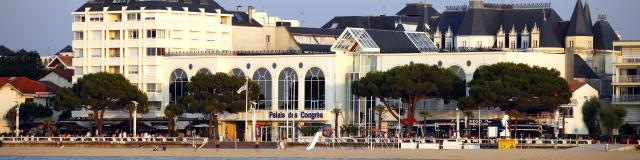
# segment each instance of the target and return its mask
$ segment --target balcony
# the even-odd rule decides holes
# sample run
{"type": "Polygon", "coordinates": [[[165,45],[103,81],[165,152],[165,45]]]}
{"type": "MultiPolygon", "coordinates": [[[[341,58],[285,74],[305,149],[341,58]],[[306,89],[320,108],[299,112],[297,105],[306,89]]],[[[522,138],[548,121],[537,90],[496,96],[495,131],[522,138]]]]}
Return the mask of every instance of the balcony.
{"type": "Polygon", "coordinates": [[[617,57],[615,61],[615,64],[618,65],[640,65],[640,57],[632,56],[634,57],[628,56],[624,56],[620,57],[617,57]]]}
{"type": "Polygon", "coordinates": [[[624,75],[620,76],[615,76],[614,79],[614,83],[640,83],[640,75],[624,75]]]}
{"type": "Polygon", "coordinates": [[[640,104],[640,94],[636,95],[624,95],[614,96],[613,101],[614,104],[640,104]]]}

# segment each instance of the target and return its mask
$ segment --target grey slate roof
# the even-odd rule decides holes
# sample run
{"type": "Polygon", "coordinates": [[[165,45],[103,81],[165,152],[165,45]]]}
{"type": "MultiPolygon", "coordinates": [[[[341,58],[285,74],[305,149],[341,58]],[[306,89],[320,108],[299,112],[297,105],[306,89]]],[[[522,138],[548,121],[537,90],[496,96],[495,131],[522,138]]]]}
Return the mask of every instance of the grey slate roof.
{"type": "Polygon", "coordinates": [[[339,37],[344,30],[345,29],[335,29],[317,28],[297,27],[287,27],[287,29],[290,34],[297,35],[315,35],[326,36],[339,37]]]}
{"type": "Polygon", "coordinates": [[[440,14],[437,10],[433,8],[431,4],[419,3],[409,3],[402,9],[400,11],[396,13],[396,15],[401,16],[421,17],[425,15],[438,15],[440,14]]]}
{"type": "Polygon", "coordinates": [[[371,29],[367,29],[366,32],[370,35],[373,40],[378,46],[380,49],[380,53],[418,53],[420,52],[413,43],[407,36],[405,32],[399,31],[383,30],[371,29]]]}
{"type": "MultiPolygon", "coordinates": [[[[332,29],[318,28],[296,27],[287,27],[288,32],[292,35],[300,35],[321,36],[332,37],[336,38],[340,36],[344,30],[345,29],[332,29]]],[[[331,49],[332,45],[327,45],[305,44],[298,44],[298,47],[304,52],[331,52],[331,49]]]]}
{"type": "Polygon", "coordinates": [[[600,20],[595,23],[593,30],[594,30],[594,49],[609,50],[614,50],[613,41],[619,41],[620,39],[617,35],[615,31],[607,20],[600,20]]]}
{"type": "Polygon", "coordinates": [[[585,16],[587,16],[585,9],[582,4],[581,0],[578,0],[577,2],[571,18],[567,32],[567,36],[593,36],[592,28],[589,19],[585,16]]]}
{"type": "Polygon", "coordinates": [[[597,79],[599,78],[589,65],[578,55],[574,55],[574,77],[578,78],[597,79]]]}
{"type": "Polygon", "coordinates": [[[335,17],[324,25],[321,28],[344,29],[348,27],[357,28],[373,29],[394,30],[397,28],[396,23],[402,22],[403,23],[417,24],[421,21],[421,17],[392,16],[339,16],[335,17]],[[331,27],[335,24],[338,24],[333,28],[331,27]]]}
{"type": "Polygon", "coordinates": [[[167,6],[168,7],[175,11],[184,11],[183,7],[188,7],[188,11],[195,12],[200,12],[199,8],[204,8],[205,12],[212,13],[216,13],[216,8],[225,11],[223,7],[213,0],[191,0],[191,3],[185,3],[185,0],[176,0],[179,2],[153,1],[147,1],[129,0],[128,3],[113,3],[113,0],[103,0],[101,1],[94,1],[96,2],[89,1],[75,11],[78,12],[84,12],[86,8],[90,8],[90,11],[102,11],[104,7],[108,7],[108,11],[113,11],[122,10],[122,6],[127,6],[127,10],[140,10],[142,6],[147,10],[167,10],[167,6]]]}
{"type": "Polygon", "coordinates": [[[261,27],[262,25],[254,19],[251,19],[252,23],[249,23],[249,17],[247,13],[239,11],[225,11],[225,13],[232,14],[234,15],[232,21],[232,25],[235,26],[246,26],[261,27]]]}
{"type": "Polygon", "coordinates": [[[69,52],[73,52],[73,47],[72,49],[71,45],[68,45],[66,46],[59,51],[55,53],[57,54],[54,55],[59,55],[60,53],[69,52]]]}

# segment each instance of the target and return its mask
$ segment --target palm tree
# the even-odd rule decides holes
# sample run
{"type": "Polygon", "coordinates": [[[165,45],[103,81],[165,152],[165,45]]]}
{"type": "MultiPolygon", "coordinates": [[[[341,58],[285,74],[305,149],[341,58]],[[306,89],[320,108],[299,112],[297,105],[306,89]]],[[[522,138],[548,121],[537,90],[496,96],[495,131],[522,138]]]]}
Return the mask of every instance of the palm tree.
{"type": "Polygon", "coordinates": [[[53,132],[54,132],[55,129],[56,131],[55,123],[51,117],[48,117],[44,119],[42,123],[43,123],[43,127],[45,131],[45,136],[50,137],[51,137],[53,132]]]}
{"type": "Polygon", "coordinates": [[[378,119],[377,132],[375,132],[379,134],[381,132],[382,120],[383,118],[382,117],[387,111],[386,107],[382,105],[376,105],[374,109],[378,115],[378,119]]]}
{"type": "MultiPolygon", "coordinates": [[[[464,110],[464,112],[463,112],[465,116],[464,119],[465,117],[464,123],[465,121],[465,131],[464,135],[467,136],[469,136],[469,132],[471,132],[469,130],[470,128],[468,124],[469,123],[469,119],[472,118],[473,118],[473,112],[469,110],[464,110]]],[[[480,122],[478,122],[478,125],[480,125],[480,122]]]]}
{"type": "Polygon", "coordinates": [[[338,129],[339,127],[338,126],[339,116],[342,112],[342,110],[338,108],[334,108],[331,112],[335,115],[335,120],[334,129],[335,129],[334,133],[336,136],[334,137],[338,138],[339,137],[338,132],[339,134],[338,129]]]}
{"type": "MultiPolygon", "coordinates": [[[[423,125],[426,126],[427,122],[427,118],[432,116],[431,115],[428,111],[421,111],[420,110],[419,115],[423,117],[423,125]]],[[[425,134],[426,136],[426,133],[422,133],[425,134]]]]}
{"type": "Polygon", "coordinates": [[[171,136],[175,136],[176,125],[175,118],[176,117],[184,113],[184,107],[178,104],[171,103],[165,107],[164,113],[166,118],[167,118],[168,124],[168,129],[171,136]]]}

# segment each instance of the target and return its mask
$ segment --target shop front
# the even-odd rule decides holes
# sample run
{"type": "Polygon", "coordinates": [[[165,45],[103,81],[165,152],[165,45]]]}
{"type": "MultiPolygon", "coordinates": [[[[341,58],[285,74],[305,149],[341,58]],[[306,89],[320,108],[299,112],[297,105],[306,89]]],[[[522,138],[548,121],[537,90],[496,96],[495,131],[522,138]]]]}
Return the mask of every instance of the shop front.
{"type": "Polygon", "coordinates": [[[334,117],[330,110],[308,111],[277,111],[257,110],[254,117],[253,112],[246,114],[244,112],[235,114],[226,114],[220,117],[220,128],[221,138],[226,141],[252,141],[251,135],[255,135],[256,140],[267,142],[277,141],[285,138],[291,141],[297,140],[301,138],[310,137],[316,132],[324,128],[331,128],[332,121],[334,117]],[[253,128],[254,118],[255,116],[255,128],[253,128]]]}

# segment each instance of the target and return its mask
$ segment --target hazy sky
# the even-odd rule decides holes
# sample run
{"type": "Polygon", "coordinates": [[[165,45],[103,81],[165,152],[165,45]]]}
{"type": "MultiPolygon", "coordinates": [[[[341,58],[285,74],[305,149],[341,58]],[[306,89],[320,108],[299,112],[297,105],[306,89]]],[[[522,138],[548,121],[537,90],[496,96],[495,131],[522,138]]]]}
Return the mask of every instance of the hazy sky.
{"type": "MultiPolygon", "coordinates": [[[[44,55],[53,54],[66,45],[70,44],[72,38],[71,25],[72,18],[70,13],[82,5],[87,0],[0,0],[0,45],[4,45],[14,50],[23,48],[29,50],[36,50],[44,55]]],[[[248,5],[254,5],[259,11],[266,10],[271,16],[277,16],[287,19],[297,19],[302,20],[305,27],[319,27],[335,16],[362,15],[393,15],[409,2],[420,2],[420,0],[217,0],[222,6],[229,10],[235,10],[235,6],[242,5],[244,11],[248,5]]],[[[595,22],[598,14],[607,14],[610,22],[617,31],[621,32],[625,40],[640,39],[640,32],[636,30],[640,25],[640,8],[640,0],[589,0],[595,22]]],[[[566,20],[570,18],[576,0],[486,0],[492,3],[529,3],[552,2],[552,7],[566,20]]],[[[445,6],[467,4],[469,0],[421,0],[426,3],[433,3],[436,9],[443,11],[445,6]]]]}

